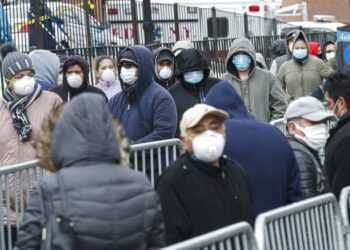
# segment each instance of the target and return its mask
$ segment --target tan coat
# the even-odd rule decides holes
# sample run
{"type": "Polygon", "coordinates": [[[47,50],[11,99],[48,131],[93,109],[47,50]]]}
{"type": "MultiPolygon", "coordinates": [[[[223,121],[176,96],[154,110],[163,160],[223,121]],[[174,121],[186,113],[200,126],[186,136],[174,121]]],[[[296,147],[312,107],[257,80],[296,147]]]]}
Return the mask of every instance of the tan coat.
{"type": "MultiPolygon", "coordinates": [[[[36,159],[35,158],[36,152],[32,145],[28,142],[20,145],[19,136],[12,124],[12,115],[3,100],[0,100],[0,118],[1,122],[0,131],[0,168],[3,166],[16,164],[36,159]]],[[[32,127],[31,139],[37,140],[41,127],[41,125],[46,116],[50,113],[52,109],[62,103],[61,97],[51,92],[43,91],[41,95],[27,108],[27,115],[32,127]]],[[[14,198],[13,188],[14,176],[10,176],[11,198],[14,198]]],[[[14,225],[16,220],[15,213],[12,210],[11,216],[11,224],[14,225]]],[[[5,224],[7,224],[6,214],[6,209],[3,208],[5,224]]],[[[13,208],[14,200],[11,199],[11,211],[13,208]]],[[[24,198],[27,192],[24,184],[24,198]]],[[[3,181],[3,191],[5,191],[5,184],[3,181]]],[[[18,197],[21,197],[20,192],[18,192],[18,197]]],[[[18,177],[17,182],[18,184],[18,177]]]]}

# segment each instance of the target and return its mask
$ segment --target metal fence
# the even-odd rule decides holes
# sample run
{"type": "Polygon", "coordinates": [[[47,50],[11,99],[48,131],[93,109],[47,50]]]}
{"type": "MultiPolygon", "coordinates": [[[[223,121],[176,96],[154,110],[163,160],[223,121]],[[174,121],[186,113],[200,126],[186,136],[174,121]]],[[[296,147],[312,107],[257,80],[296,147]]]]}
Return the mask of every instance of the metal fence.
{"type": "MultiPolygon", "coordinates": [[[[13,40],[16,44],[20,51],[27,52],[31,46],[46,49],[54,49],[60,46],[74,48],[95,47],[102,44],[106,46],[114,45],[123,46],[134,44],[145,44],[144,29],[145,22],[143,1],[127,0],[92,1],[86,0],[55,1],[49,0],[15,0],[8,1],[4,8],[11,26],[13,40]]],[[[195,41],[202,40],[206,37],[217,38],[238,37],[247,34],[256,36],[267,35],[278,35],[283,27],[292,27],[292,25],[273,19],[264,18],[256,16],[246,16],[213,8],[204,8],[185,6],[174,4],[151,3],[150,13],[152,19],[151,28],[153,32],[153,39],[162,43],[174,42],[178,40],[191,40],[195,41]]]]}
{"type": "Polygon", "coordinates": [[[329,250],[343,250],[348,249],[345,242],[345,232],[337,200],[333,194],[326,194],[324,195],[302,201],[261,214],[257,218],[255,224],[255,234],[258,244],[260,250],[282,250],[286,249],[329,250]]]}
{"type": "Polygon", "coordinates": [[[163,250],[204,250],[208,249],[213,250],[252,250],[258,250],[257,246],[251,226],[245,222],[235,224],[219,229],[188,240],[186,241],[175,244],[162,249],[163,250]]]}
{"type": "MultiPolygon", "coordinates": [[[[49,173],[39,166],[39,162],[37,160],[29,162],[23,163],[11,166],[6,166],[0,167],[0,179],[1,183],[0,190],[0,207],[2,208],[0,211],[0,249],[12,249],[11,240],[11,226],[18,228],[26,206],[29,201],[30,195],[30,191],[34,187],[34,183],[45,175],[49,173]],[[7,234],[7,238],[9,245],[5,247],[5,233],[7,234]],[[6,225],[12,225],[9,227],[6,225]]],[[[130,146],[131,154],[131,163],[134,170],[144,173],[148,176],[153,186],[157,178],[171,162],[175,160],[180,152],[181,142],[179,139],[171,139],[167,140],[133,145],[130,146]]]]}
{"type": "Polygon", "coordinates": [[[344,224],[345,225],[349,226],[350,224],[349,218],[350,208],[350,187],[345,187],[347,188],[342,189],[339,200],[340,209],[341,211],[344,224]]]}

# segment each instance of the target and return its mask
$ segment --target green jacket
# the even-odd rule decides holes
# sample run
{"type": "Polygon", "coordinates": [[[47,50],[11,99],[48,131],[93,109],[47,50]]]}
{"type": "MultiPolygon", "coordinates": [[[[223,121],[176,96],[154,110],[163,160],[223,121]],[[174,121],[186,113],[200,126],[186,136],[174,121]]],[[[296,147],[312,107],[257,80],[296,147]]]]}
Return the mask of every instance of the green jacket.
{"type": "Polygon", "coordinates": [[[232,44],[226,60],[226,67],[227,71],[221,78],[231,83],[242,98],[249,111],[254,115],[257,120],[265,122],[269,122],[276,119],[282,118],[287,107],[287,101],[286,96],[276,76],[271,73],[256,66],[256,54],[255,49],[251,42],[246,38],[237,38],[232,44]],[[252,59],[251,71],[249,77],[245,80],[241,80],[235,67],[232,62],[232,57],[239,52],[246,52],[252,59]]]}
{"type": "MultiPolygon", "coordinates": [[[[282,85],[282,88],[286,91],[288,96],[290,100],[296,99],[303,96],[310,95],[323,83],[323,80],[327,78],[333,71],[329,65],[322,60],[309,54],[309,47],[308,49],[308,56],[303,62],[299,63],[292,59],[283,64],[278,73],[278,77],[282,85]]],[[[294,44],[297,39],[301,38],[308,44],[307,38],[303,32],[299,31],[299,34],[296,35],[294,39],[294,44]]]]}

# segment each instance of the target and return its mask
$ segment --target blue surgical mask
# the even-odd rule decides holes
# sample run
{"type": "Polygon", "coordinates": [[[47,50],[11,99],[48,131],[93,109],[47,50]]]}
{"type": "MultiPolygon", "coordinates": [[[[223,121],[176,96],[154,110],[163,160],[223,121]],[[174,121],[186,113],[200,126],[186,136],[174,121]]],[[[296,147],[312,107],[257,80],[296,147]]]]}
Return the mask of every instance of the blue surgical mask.
{"type": "Polygon", "coordinates": [[[241,55],[237,55],[232,58],[232,62],[235,66],[238,71],[245,71],[249,69],[250,68],[252,59],[251,58],[249,55],[239,54],[241,55]]]}
{"type": "Polygon", "coordinates": [[[294,49],[293,52],[293,57],[294,57],[296,61],[300,61],[305,59],[307,57],[308,53],[307,49],[294,49]]]}
{"type": "Polygon", "coordinates": [[[184,73],[184,80],[189,83],[192,84],[196,84],[202,81],[204,77],[203,71],[201,69],[200,71],[196,71],[188,72],[184,73]]]}

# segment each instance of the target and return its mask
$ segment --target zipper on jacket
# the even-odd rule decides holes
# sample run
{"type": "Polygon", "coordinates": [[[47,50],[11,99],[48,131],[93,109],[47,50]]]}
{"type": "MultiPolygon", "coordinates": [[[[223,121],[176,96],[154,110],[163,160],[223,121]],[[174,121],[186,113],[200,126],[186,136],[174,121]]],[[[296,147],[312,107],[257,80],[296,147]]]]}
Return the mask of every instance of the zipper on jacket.
{"type": "Polygon", "coordinates": [[[226,177],[225,171],[223,170],[221,170],[221,173],[222,179],[225,179],[226,177]]]}
{"type": "Polygon", "coordinates": [[[305,96],[304,84],[303,79],[303,67],[301,63],[300,67],[301,65],[301,82],[302,92],[302,96],[305,96]]]}
{"type": "Polygon", "coordinates": [[[199,93],[200,103],[204,103],[205,101],[204,92],[202,86],[199,90],[199,93]]]}
{"type": "Polygon", "coordinates": [[[251,112],[252,112],[250,105],[249,91],[248,92],[247,89],[248,86],[248,90],[249,90],[248,83],[247,81],[242,81],[242,87],[243,87],[242,91],[242,95],[244,102],[246,105],[250,113],[251,112]]]}
{"type": "Polygon", "coordinates": [[[127,110],[130,110],[131,105],[129,104],[128,103],[127,110]]]}

